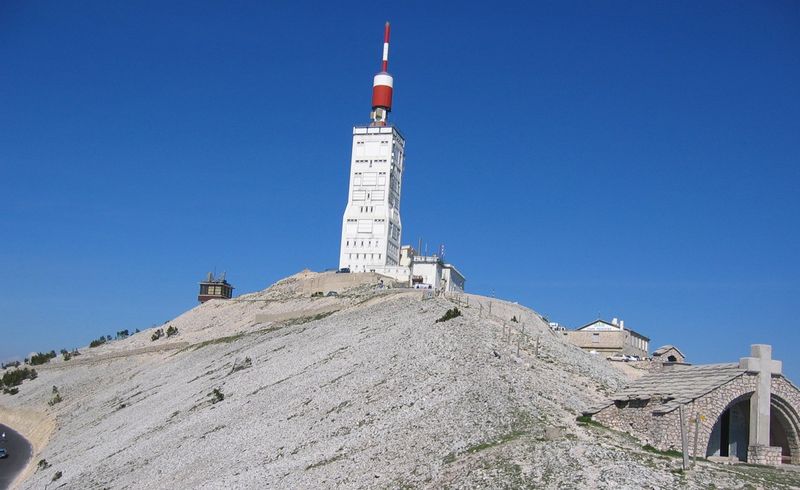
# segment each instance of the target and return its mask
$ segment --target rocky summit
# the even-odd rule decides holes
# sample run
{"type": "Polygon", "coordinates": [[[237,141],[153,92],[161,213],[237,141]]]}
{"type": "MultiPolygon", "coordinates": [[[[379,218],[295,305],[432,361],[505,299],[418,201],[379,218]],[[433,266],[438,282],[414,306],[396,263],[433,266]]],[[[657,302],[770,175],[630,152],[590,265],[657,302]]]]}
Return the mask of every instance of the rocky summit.
{"type": "Polygon", "coordinates": [[[15,427],[33,443],[35,456],[16,484],[22,488],[455,488],[698,488],[791,487],[800,484],[797,472],[741,465],[727,467],[700,460],[692,470],[682,471],[680,457],[651,450],[629,436],[579,417],[583,410],[599,403],[628,380],[607,362],[573,347],[537,313],[517,304],[474,295],[435,296],[426,291],[378,286],[374,275],[304,272],[283,280],[261,292],[204,303],[159,327],[95,347],[80,349],[81,355],[65,361],[60,357],[37,367],[38,377],[24,382],[16,395],[0,394],[0,421],[15,427]]]}

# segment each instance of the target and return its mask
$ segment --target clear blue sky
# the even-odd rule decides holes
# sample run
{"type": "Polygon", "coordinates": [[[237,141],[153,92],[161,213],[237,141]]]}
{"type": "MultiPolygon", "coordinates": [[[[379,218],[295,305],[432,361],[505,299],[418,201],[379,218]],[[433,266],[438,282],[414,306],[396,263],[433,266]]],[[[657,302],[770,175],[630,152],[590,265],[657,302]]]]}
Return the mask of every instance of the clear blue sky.
{"type": "Polygon", "coordinates": [[[33,351],[77,347],[102,334],[157,325],[196,305],[197,283],[208,270],[226,271],[238,294],[255,291],[304,268],[319,270],[337,266],[341,219],[346,199],[352,125],[368,122],[372,75],[379,69],[383,21],[393,22],[390,70],[396,78],[393,121],[407,138],[407,163],[402,204],[405,243],[446,244],[447,257],[466,274],[468,290],[518,301],[569,327],[616,316],[652,339],[652,347],[674,342],[695,362],[735,362],[755,342],[772,343],[794,381],[800,381],[798,310],[800,303],[800,3],[793,1],[727,1],[454,3],[418,2],[1,2],[0,7],[0,265],[6,285],[0,298],[0,358],[7,359],[33,351]]]}

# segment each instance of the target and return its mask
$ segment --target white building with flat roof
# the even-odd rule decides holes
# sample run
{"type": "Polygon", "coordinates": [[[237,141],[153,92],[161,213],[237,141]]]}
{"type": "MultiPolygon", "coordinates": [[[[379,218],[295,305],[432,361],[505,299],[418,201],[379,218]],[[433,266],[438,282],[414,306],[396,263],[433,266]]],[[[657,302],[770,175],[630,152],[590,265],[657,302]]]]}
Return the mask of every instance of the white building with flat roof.
{"type": "Polygon", "coordinates": [[[464,292],[465,282],[465,278],[454,265],[444,262],[443,258],[437,255],[426,256],[418,255],[412,247],[404,246],[402,256],[401,263],[410,263],[411,271],[411,283],[412,287],[448,292],[464,292]]]}

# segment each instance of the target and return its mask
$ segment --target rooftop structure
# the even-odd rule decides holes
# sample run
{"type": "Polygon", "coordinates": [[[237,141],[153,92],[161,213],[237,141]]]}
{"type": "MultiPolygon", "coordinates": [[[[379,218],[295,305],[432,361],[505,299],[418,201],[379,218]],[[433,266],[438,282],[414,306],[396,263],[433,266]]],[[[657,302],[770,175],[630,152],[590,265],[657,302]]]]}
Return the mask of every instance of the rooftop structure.
{"type": "Polygon", "coordinates": [[[198,302],[203,303],[212,299],[231,299],[234,287],[225,280],[225,273],[218,277],[215,277],[213,273],[209,272],[205,281],[200,282],[200,292],[198,296],[198,302]]]}
{"type": "Polygon", "coordinates": [[[653,351],[652,358],[653,362],[672,363],[684,363],[686,359],[685,355],[676,347],[672,345],[665,345],[653,351]]]}

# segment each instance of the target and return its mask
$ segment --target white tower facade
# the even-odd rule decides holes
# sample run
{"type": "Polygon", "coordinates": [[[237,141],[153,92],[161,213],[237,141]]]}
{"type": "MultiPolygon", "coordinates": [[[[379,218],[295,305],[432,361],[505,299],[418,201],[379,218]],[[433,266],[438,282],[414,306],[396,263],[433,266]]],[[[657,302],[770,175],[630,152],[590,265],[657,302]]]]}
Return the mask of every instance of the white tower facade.
{"type": "Polygon", "coordinates": [[[400,215],[400,204],[404,166],[405,139],[393,126],[372,126],[353,127],[353,138],[348,200],[343,217],[339,267],[348,268],[353,272],[382,272],[385,268],[399,266],[402,225],[400,215]]]}

